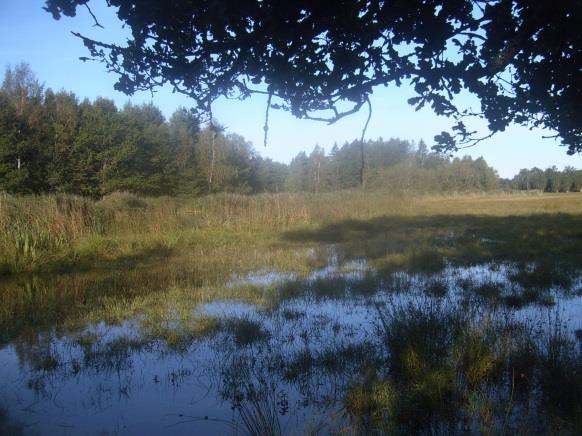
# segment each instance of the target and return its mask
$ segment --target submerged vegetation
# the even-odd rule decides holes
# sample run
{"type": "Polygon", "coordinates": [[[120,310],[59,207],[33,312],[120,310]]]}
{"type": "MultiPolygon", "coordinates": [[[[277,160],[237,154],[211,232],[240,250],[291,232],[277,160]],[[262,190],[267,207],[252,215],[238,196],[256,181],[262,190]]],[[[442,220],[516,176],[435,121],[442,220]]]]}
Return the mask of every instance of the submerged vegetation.
{"type": "Polygon", "coordinates": [[[3,276],[0,285],[0,355],[7,384],[0,384],[3,426],[31,425],[32,430],[56,434],[64,423],[98,431],[120,431],[119,427],[100,428],[101,422],[124,422],[131,431],[201,429],[206,433],[278,434],[299,432],[365,434],[464,433],[525,433],[572,434],[582,431],[580,309],[582,302],[582,197],[577,194],[426,196],[408,197],[381,192],[344,191],[316,194],[216,195],[191,199],[115,193],[96,201],[68,195],[0,196],[0,250],[3,276]],[[72,398],[61,398],[66,417],[50,406],[56,392],[76,392],[90,408],[81,410],[72,398]],[[33,424],[22,410],[35,402],[45,405],[33,424]],[[99,424],[85,415],[92,409],[98,410],[99,424]],[[145,411],[134,416],[134,401],[140,401],[145,411]],[[171,409],[159,407],[171,397],[171,409]]]}
{"type": "Polygon", "coordinates": [[[536,323],[520,321],[514,314],[504,311],[493,311],[444,300],[424,300],[419,302],[379,308],[380,334],[389,356],[380,368],[368,369],[360,382],[351,387],[345,401],[347,410],[353,414],[357,426],[363,433],[378,432],[393,434],[406,434],[422,432],[456,434],[521,434],[530,432],[535,434],[578,433],[582,427],[582,403],[577,395],[582,387],[576,375],[582,368],[582,353],[557,315],[536,323]]]}

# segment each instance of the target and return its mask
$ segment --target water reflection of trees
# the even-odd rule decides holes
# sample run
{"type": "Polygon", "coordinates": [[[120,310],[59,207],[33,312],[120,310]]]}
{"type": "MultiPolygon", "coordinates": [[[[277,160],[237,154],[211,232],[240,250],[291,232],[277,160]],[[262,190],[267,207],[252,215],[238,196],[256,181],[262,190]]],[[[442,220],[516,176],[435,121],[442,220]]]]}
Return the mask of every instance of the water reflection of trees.
{"type": "Polygon", "coordinates": [[[86,395],[94,397],[87,402],[103,408],[103,402],[128,401],[129,396],[138,397],[149,382],[172,384],[173,389],[191,389],[191,381],[195,378],[199,387],[222,399],[225,409],[234,408],[237,426],[257,425],[265,419],[273,429],[280,425],[297,426],[308,417],[320,417],[312,425],[318,427],[333,414],[338,415],[341,405],[340,400],[347,386],[372,355],[373,347],[370,341],[344,335],[336,319],[316,314],[301,317],[301,323],[288,323],[290,309],[282,307],[276,312],[257,312],[253,319],[263,332],[252,338],[236,329],[249,329],[248,325],[230,318],[224,320],[222,329],[213,336],[194,341],[185,348],[176,349],[159,340],[144,340],[128,325],[117,327],[93,326],[74,335],[62,337],[54,333],[36,335],[36,341],[28,339],[12,343],[27,376],[22,381],[40,397],[50,400],[51,396],[72,380],[92,380],[86,395]],[[144,371],[140,366],[145,361],[155,361],[160,373],[154,380],[144,380],[134,375],[144,371]],[[106,387],[103,380],[116,380],[106,387]],[[290,338],[292,330],[298,330],[294,338],[290,338]]]}
{"type": "MultiPolygon", "coordinates": [[[[242,431],[261,428],[273,434],[305,428],[328,431],[408,433],[413,432],[543,432],[580,430],[582,411],[582,385],[578,376],[582,370],[582,337],[546,298],[566,296],[547,287],[538,288],[542,298],[528,298],[521,305],[511,304],[507,297],[528,289],[527,279],[537,271],[497,265],[484,274],[450,269],[437,274],[370,271],[294,280],[293,292],[275,294],[266,306],[247,306],[244,311],[235,303],[224,302],[224,311],[207,336],[189,336],[177,347],[162,338],[144,336],[137,323],[128,322],[119,326],[96,325],[23,331],[12,343],[26,376],[21,383],[47,400],[71,380],[83,380],[91,386],[87,393],[96,408],[148,394],[148,384],[164,383],[176,390],[192,389],[194,379],[198,396],[213,396],[223,403],[217,420],[242,431]],[[155,362],[156,374],[146,381],[135,374],[144,373],[145,362],[155,362]],[[116,382],[105,385],[102,381],[109,378],[116,382]]],[[[286,282],[268,289],[289,289],[286,282]]]]}

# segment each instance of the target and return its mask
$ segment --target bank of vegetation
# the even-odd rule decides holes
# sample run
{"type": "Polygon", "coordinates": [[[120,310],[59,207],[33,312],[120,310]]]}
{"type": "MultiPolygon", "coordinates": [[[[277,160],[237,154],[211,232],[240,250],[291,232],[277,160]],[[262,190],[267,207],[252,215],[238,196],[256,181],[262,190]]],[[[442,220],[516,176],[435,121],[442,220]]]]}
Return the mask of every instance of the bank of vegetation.
{"type": "MultiPolygon", "coordinates": [[[[248,251],[267,253],[274,247],[284,252],[286,248],[283,235],[296,230],[300,236],[311,229],[329,228],[308,244],[317,245],[339,242],[335,238],[354,236],[374,239],[391,247],[396,237],[405,247],[420,249],[426,244],[434,244],[449,230],[455,237],[465,235],[470,246],[456,245],[469,254],[479,252],[479,240],[474,234],[497,239],[502,235],[507,238],[505,251],[516,253],[529,252],[531,257],[546,254],[557,254],[578,237],[577,230],[568,220],[579,217],[582,207],[582,197],[578,194],[468,194],[461,196],[400,196],[384,191],[345,190],[320,194],[297,193],[261,194],[252,196],[237,194],[218,194],[195,198],[167,197],[143,197],[128,193],[112,193],[98,200],[66,194],[51,194],[39,196],[0,194],[0,268],[4,274],[45,271],[77,270],[95,266],[114,267],[132,265],[152,258],[194,256],[201,262],[214,256],[218,259],[242,256],[248,251]],[[540,246],[538,237],[527,239],[524,232],[536,232],[544,230],[548,245],[540,246]],[[386,222],[378,227],[360,228],[358,220],[386,222]],[[492,227],[478,219],[482,216],[495,216],[492,227]],[[512,217],[523,217],[514,229],[508,227],[512,217]],[[384,240],[380,236],[386,232],[390,233],[384,240]],[[414,236],[425,235],[418,242],[414,236]],[[470,230],[472,224],[477,224],[478,228],[470,230]]],[[[260,267],[263,260],[268,264],[277,257],[266,254],[251,267],[260,267]]]]}
{"type": "MultiPolygon", "coordinates": [[[[176,110],[168,121],[154,104],[139,105],[127,104],[119,110],[110,99],[82,100],[71,92],[44,89],[27,66],[22,64],[6,70],[0,93],[0,190],[18,194],[64,193],[99,198],[118,191],[151,196],[167,195],[193,197],[223,192],[249,194],[272,192],[324,192],[360,187],[361,154],[359,141],[334,144],[328,152],[318,145],[309,154],[301,152],[287,165],[261,157],[242,136],[232,133],[228,134],[217,124],[202,126],[191,112],[183,108],[176,110]]],[[[422,140],[417,143],[394,138],[387,140],[380,138],[364,143],[364,187],[369,190],[380,189],[406,193],[475,192],[493,191],[501,189],[556,191],[579,191],[582,186],[582,172],[572,169],[524,170],[511,181],[503,181],[483,158],[474,159],[468,156],[454,159],[430,151],[422,140]]]]}

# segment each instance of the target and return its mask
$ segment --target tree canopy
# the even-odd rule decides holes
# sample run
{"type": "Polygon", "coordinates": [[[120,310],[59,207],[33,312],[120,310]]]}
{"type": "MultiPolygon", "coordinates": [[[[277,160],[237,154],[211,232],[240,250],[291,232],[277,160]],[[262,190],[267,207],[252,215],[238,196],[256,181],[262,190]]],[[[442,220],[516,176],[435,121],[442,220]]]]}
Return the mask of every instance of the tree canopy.
{"type": "MultiPolygon", "coordinates": [[[[287,110],[297,117],[333,122],[366,106],[374,86],[411,82],[416,95],[408,101],[418,109],[429,104],[437,114],[453,117],[452,133],[443,132],[435,137],[437,150],[447,151],[474,144],[480,140],[465,124],[465,117],[480,116],[486,118],[491,133],[502,131],[512,122],[528,126],[550,129],[571,154],[582,151],[582,33],[578,30],[582,19],[582,0],[531,1],[527,0],[295,0],[172,0],[107,0],[108,5],[115,8],[118,17],[132,32],[127,42],[94,40],[77,33],[89,50],[91,57],[105,63],[109,70],[119,75],[115,88],[128,94],[166,84],[196,100],[198,111],[211,113],[211,103],[221,96],[245,98],[254,93],[268,94],[268,107],[287,110]],[[464,89],[476,96],[482,105],[479,110],[459,107],[457,97],[464,89]]],[[[79,6],[90,7],[91,0],[47,0],[45,9],[56,18],[75,15],[79,6]]]]}
{"type": "MultiPolygon", "coordinates": [[[[119,109],[110,99],[80,100],[73,92],[44,89],[26,63],[7,68],[0,86],[0,191],[23,194],[66,193],[100,198],[117,191],[125,191],[142,195],[177,195],[190,197],[215,193],[230,192],[246,194],[289,191],[323,192],[360,187],[364,178],[366,188],[406,193],[417,192],[472,192],[499,189],[501,181],[495,171],[481,158],[474,160],[468,157],[451,159],[447,156],[429,152],[422,140],[417,144],[395,138],[366,141],[363,174],[359,159],[362,149],[362,141],[356,140],[332,147],[329,154],[317,144],[311,153],[300,152],[288,165],[260,157],[243,137],[233,133],[225,134],[218,124],[201,127],[192,111],[179,107],[167,121],[154,104],[133,105],[129,103],[119,109]]],[[[540,183],[536,169],[522,171],[510,189],[580,190],[582,171],[569,169],[563,173],[549,168],[540,183]]]]}

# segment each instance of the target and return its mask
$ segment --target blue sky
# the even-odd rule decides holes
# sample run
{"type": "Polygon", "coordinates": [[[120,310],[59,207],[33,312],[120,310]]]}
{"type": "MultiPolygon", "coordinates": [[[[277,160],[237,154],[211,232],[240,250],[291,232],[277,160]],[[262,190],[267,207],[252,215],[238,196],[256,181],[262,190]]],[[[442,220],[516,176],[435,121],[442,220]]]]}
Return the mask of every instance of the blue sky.
{"type": "MultiPolygon", "coordinates": [[[[121,41],[127,29],[121,28],[113,12],[104,6],[105,1],[92,1],[92,10],[106,29],[94,28],[92,19],[86,9],[79,9],[75,19],[66,18],[56,21],[42,9],[44,0],[0,0],[0,69],[23,61],[29,64],[40,81],[47,87],[72,91],[80,98],[111,97],[120,107],[130,99],[133,103],[152,102],[168,117],[179,106],[192,107],[193,103],[186,97],[163,89],[154,94],[143,92],[130,97],[113,90],[115,76],[106,72],[103,65],[93,62],[81,62],[79,58],[88,54],[81,42],[69,32],[74,31],[105,41],[121,41]]],[[[227,131],[240,134],[253,143],[260,154],[286,163],[301,150],[311,151],[316,143],[328,151],[335,142],[339,144],[358,138],[367,117],[366,109],[331,126],[317,122],[297,119],[282,111],[271,111],[268,146],[263,148],[263,131],[266,96],[256,96],[243,101],[221,99],[213,107],[214,117],[227,127],[227,131]]],[[[511,177],[523,168],[556,166],[562,168],[567,165],[582,169],[582,155],[568,156],[555,140],[541,138],[551,133],[515,125],[472,148],[460,151],[458,155],[482,156],[504,177],[511,177]]],[[[417,112],[405,102],[414,92],[404,85],[399,87],[377,88],[372,96],[373,113],[366,137],[370,139],[395,137],[417,141],[423,139],[431,146],[434,135],[450,128],[451,120],[434,115],[429,108],[417,112]]],[[[486,135],[485,122],[477,121],[471,125],[486,135]]],[[[478,104],[467,95],[461,101],[478,109],[478,104]]]]}

